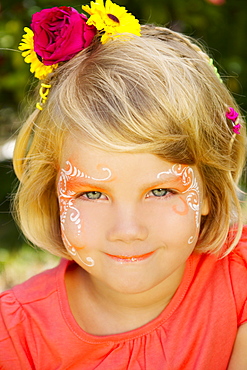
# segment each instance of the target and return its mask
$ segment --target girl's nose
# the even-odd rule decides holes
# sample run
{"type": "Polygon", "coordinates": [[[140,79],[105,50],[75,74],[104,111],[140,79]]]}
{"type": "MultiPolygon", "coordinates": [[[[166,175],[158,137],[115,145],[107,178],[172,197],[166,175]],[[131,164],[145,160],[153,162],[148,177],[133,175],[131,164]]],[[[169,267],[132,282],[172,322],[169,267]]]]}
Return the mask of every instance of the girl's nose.
{"type": "Polygon", "coordinates": [[[144,220],[145,216],[139,212],[137,212],[131,207],[125,206],[119,210],[119,208],[114,212],[114,216],[110,222],[107,234],[107,239],[112,242],[117,241],[121,241],[128,244],[137,240],[142,241],[146,239],[148,235],[148,231],[147,226],[144,225],[144,220]]]}

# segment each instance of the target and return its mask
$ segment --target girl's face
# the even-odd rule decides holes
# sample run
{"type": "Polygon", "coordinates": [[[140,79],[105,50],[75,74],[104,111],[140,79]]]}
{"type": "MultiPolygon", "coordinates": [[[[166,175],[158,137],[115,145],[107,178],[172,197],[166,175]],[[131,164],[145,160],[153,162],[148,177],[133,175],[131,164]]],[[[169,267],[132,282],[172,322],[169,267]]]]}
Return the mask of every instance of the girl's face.
{"type": "Polygon", "coordinates": [[[91,278],[118,292],[133,293],[144,292],[158,285],[167,279],[175,279],[183,272],[186,261],[194,249],[198,238],[201,215],[206,215],[208,211],[207,201],[204,197],[202,183],[197,169],[193,166],[170,163],[152,154],[140,153],[119,153],[100,150],[71,138],[65,144],[58,182],[58,196],[60,207],[61,232],[64,244],[74,260],[88,273],[91,278]]]}

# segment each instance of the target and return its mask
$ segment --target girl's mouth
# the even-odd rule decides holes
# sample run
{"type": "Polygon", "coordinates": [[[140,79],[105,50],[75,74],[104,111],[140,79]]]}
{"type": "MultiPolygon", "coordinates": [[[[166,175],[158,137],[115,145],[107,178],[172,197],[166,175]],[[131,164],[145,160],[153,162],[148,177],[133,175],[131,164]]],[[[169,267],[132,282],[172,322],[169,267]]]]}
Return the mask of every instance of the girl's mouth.
{"type": "Polygon", "coordinates": [[[127,256],[113,255],[106,253],[106,255],[115,260],[119,262],[126,263],[132,263],[141,261],[146,259],[150,257],[154,252],[153,250],[152,252],[151,252],[141,255],[127,256]]]}

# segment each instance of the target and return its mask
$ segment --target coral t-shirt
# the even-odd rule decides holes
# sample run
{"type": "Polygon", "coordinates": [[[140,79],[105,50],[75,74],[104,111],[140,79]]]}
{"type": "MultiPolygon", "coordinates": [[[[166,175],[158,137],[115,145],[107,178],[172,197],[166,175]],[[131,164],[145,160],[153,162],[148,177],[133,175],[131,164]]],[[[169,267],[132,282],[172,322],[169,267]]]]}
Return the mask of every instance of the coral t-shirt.
{"type": "Polygon", "coordinates": [[[97,336],[86,333],[79,327],[70,310],[64,282],[65,271],[70,262],[62,260],[59,266],[38,275],[6,292],[1,294],[0,307],[0,368],[6,370],[27,370],[31,369],[48,370],[56,369],[143,370],[160,370],[164,369],[175,370],[226,370],[238,328],[247,320],[247,229],[244,230],[241,240],[235,250],[223,259],[217,259],[215,255],[192,254],[187,262],[183,280],[169,304],[157,318],[136,330],[120,334],[104,336],[97,336]]]}

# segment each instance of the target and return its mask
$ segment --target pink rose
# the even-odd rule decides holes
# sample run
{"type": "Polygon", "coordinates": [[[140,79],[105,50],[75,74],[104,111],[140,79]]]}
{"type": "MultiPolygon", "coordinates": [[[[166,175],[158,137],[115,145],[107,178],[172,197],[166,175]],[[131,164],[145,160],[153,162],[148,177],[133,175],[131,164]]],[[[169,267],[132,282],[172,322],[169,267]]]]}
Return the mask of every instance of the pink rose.
{"type": "Polygon", "coordinates": [[[74,8],[63,6],[43,10],[34,14],[32,17],[31,27],[34,33],[34,50],[39,58],[41,58],[44,65],[50,65],[69,60],[80,51],[90,45],[97,31],[95,27],[86,25],[87,17],[83,14],[78,13],[74,8]]]}
{"type": "Polygon", "coordinates": [[[226,114],[226,118],[234,122],[235,122],[238,117],[239,114],[231,107],[229,107],[229,110],[226,114]]]}

